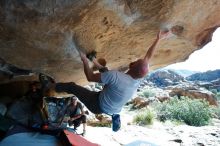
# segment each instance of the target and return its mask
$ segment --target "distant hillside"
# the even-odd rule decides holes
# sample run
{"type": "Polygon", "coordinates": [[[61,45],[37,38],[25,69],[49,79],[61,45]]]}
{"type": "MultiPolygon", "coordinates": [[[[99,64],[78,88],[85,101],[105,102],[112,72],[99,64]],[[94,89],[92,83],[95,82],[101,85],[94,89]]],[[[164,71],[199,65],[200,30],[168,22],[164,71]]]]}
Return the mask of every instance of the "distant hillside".
{"type": "Polygon", "coordinates": [[[181,70],[169,69],[184,77],[187,77],[193,74],[198,73],[200,72],[188,70],[181,70]]]}
{"type": "Polygon", "coordinates": [[[164,69],[160,69],[150,73],[145,79],[148,81],[152,82],[153,83],[158,87],[164,87],[172,85],[175,85],[179,83],[179,82],[184,80],[184,77],[175,72],[171,70],[164,69]]]}
{"type": "Polygon", "coordinates": [[[187,77],[186,76],[186,80],[193,81],[207,81],[207,82],[215,80],[219,78],[220,78],[220,69],[217,70],[204,72],[202,73],[197,73],[187,77]]]}

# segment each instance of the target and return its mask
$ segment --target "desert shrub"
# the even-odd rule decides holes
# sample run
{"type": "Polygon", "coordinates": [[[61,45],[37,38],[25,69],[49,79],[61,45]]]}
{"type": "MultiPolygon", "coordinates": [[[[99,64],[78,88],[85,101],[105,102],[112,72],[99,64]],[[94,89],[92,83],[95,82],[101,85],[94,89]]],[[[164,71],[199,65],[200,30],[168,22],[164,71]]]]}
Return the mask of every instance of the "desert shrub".
{"type": "Polygon", "coordinates": [[[154,91],[152,89],[144,88],[142,92],[138,94],[141,96],[147,98],[152,97],[156,95],[154,91]]]}
{"type": "Polygon", "coordinates": [[[220,119],[220,107],[217,107],[216,110],[216,114],[218,119],[220,119]]]}
{"type": "Polygon", "coordinates": [[[133,122],[139,125],[149,125],[153,124],[153,121],[155,116],[152,110],[148,109],[146,109],[144,110],[139,113],[133,118],[133,122]]]}
{"type": "Polygon", "coordinates": [[[217,92],[215,95],[215,99],[219,102],[220,102],[220,92],[217,92]]]}
{"type": "Polygon", "coordinates": [[[220,119],[220,106],[216,107],[213,107],[212,109],[213,113],[213,117],[216,118],[220,119]]]}
{"type": "Polygon", "coordinates": [[[211,89],[210,91],[214,94],[214,97],[219,103],[220,99],[220,91],[219,93],[217,89],[211,89]]]}
{"type": "Polygon", "coordinates": [[[194,126],[200,126],[207,125],[209,122],[212,116],[211,115],[211,109],[207,101],[198,99],[191,99],[187,97],[182,97],[179,99],[176,97],[173,98],[173,99],[160,104],[156,108],[157,112],[157,116],[160,121],[171,120],[176,120],[184,122],[189,125],[194,126]]]}

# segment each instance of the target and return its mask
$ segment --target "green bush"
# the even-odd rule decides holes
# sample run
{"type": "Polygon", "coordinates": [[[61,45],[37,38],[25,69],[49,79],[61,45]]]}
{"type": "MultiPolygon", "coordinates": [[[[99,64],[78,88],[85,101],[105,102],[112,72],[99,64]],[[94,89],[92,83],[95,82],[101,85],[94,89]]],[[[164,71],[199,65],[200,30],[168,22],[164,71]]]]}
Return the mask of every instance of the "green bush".
{"type": "Polygon", "coordinates": [[[220,92],[217,92],[215,95],[215,99],[219,102],[220,102],[220,92]]]}
{"type": "Polygon", "coordinates": [[[212,109],[213,113],[213,117],[220,119],[220,107],[219,106],[217,107],[213,107],[212,109]]]}
{"type": "Polygon", "coordinates": [[[155,116],[154,113],[150,110],[149,109],[145,109],[145,110],[139,113],[134,117],[133,122],[139,125],[149,125],[153,124],[153,120],[155,116]]]}
{"type": "Polygon", "coordinates": [[[139,95],[146,98],[152,97],[156,95],[154,91],[152,89],[144,88],[143,90],[139,95]]]}
{"type": "Polygon", "coordinates": [[[209,122],[211,118],[211,109],[209,106],[208,102],[203,100],[197,99],[191,99],[187,97],[182,97],[179,99],[176,97],[175,96],[172,100],[165,102],[156,107],[157,112],[157,116],[160,121],[171,120],[177,120],[185,123],[192,126],[200,126],[207,125],[209,122]]]}

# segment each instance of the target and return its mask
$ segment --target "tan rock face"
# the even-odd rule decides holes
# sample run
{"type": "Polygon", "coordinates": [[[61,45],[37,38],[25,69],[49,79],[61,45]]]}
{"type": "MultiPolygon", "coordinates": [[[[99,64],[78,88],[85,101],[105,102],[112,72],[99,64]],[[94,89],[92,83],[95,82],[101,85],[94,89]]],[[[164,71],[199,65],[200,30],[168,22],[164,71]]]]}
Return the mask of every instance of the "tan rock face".
{"type": "Polygon", "coordinates": [[[193,99],[203,99],[207,101],[208,101],[209,104],[212,105],[218,106],[218,104],[214,97],[213,93],[209,91],[198,90],[198,89],[196,90],[190,89],[190,87],[186,88],[176,88],[172,89],[171,93],[170,91],[170,96],[176,96],[176,95],[180,97],[181,96],[185,96],[189,97],[193,99]]]}
{"type": "Polygon", "coordinates": [[[220,0],[183,0],[179,1],[173,0],[82,0],[78,1],[74,0],[24,0],[4,0],[0,2],[0,58],[9,63],[25,69],[30,69],[34,71],[47,73],[56,78],[57,81],[69,81],[82,82],[85,78],[83,74],[82,64],[79,57],[78,50],[89,52],[93,50],[97,51],[97,57],[104,57],[108,61],[107,65],[111,68],[126,68],[129,62],[141,57],[143,57],[149,46],[153,41],[160,27],[165,27],[171,29],[173,33],[168,39],[162,41],[155,53],[151,62],[151,69],[154,69],[187,59],[190,54],[203,46],[211,40],[212,34],[220,24],[220,0]]]}

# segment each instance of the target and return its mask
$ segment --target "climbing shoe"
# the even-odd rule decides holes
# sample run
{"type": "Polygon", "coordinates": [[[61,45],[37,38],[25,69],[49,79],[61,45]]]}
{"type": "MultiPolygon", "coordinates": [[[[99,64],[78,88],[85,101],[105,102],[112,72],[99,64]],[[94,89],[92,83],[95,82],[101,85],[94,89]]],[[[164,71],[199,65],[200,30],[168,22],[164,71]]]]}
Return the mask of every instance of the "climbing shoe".
{"type": "Polygon", "coordinates": [[[115,133],[116,132],[120,129],[121,125],[120,115],[118,114],[113,114],[112,117],[112,129],[115,133]]]}
{"type": "Polygon", "coordinates": [[[95,59],[96,57],[97,52],[93,50],[93,51],[87,54],[86,55],[87,58],[91,61],[93,61],[94,57],[95,59]]]}

